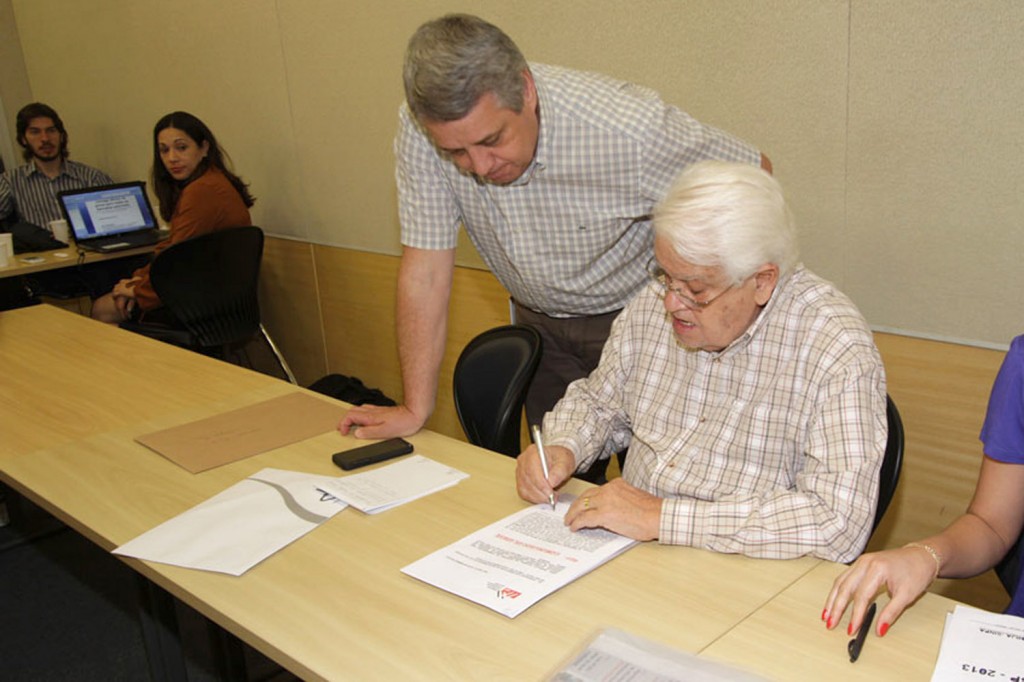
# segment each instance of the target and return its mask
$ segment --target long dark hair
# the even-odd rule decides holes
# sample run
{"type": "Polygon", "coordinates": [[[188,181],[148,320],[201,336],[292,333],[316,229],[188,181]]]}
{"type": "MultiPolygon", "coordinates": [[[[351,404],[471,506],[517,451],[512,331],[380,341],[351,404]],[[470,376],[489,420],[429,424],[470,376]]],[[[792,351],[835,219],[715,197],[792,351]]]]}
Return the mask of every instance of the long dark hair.
{"type": "Polygon", "coordinates": [[[220,170],[237,190],[246,207],[251,207],[255,201],[246,184],[226,166],[225,161],[228,157],[216,140],[212,132],[200,119],[186,112],[178,111],[163,116],[154,127],[153,136],[153,161],[151,173],[151,183],[159,203],[159,212],[164,221],[170,221],[182,191],[187,184],[204,173],[211,166],[220,170]],[[159,145],[157,140],[159,133],[168,128],[173,128],[184,131],[200,148],[205,141],[208,145],[207,156],[202,160],[191,177],[182,181],[175,180],[166,169],[160,157],[159,145]]]}

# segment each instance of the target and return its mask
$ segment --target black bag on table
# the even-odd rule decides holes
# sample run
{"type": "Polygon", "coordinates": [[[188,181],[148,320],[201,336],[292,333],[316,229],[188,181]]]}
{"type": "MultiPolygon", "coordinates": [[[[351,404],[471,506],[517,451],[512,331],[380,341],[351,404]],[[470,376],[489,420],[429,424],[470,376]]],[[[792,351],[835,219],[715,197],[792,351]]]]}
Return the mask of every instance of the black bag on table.
{"type": "Polygon", "coordinates": [[[6,226],[5,230],[12,234],[13,247],[15,254],[21,253],[45,251],[65,248],[69,245],[56,239],[48,230],[28,222],[19,221],[6,226]]]}
{"type": "Polygon", "coordinates": [[[379,389],[366,387],[360,379],[338,374],[329,374],[319,379],[309,386],[309,389],[354,405],[369,404],[383,406],[395,406],[396,402],[382,393],[379,389]]]}

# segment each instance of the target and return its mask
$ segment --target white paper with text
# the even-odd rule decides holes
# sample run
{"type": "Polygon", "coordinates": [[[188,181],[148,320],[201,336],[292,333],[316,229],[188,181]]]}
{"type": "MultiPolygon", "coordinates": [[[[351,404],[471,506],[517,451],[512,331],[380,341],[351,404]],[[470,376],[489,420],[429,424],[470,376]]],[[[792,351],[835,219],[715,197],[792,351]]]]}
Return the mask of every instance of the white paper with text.
{"type": "Polygon", "coordinates": [[[637,541],[600,529],[588,529],[572,533],[564,523],[564,517],[572,498],[563,493],[555,510],[545,503],[527,508],[472,534],[401,569],[408,575],[494,610],[510,618],[515,617],[540,600],[633,546],[637,541]]]}
{"type": "Polygon", "coordinates": [[[468,474],[420,455],[413,455],[398,462],[369,471],[336,478],[321,486],[321,490],[337,497],[364,513],[375,514],[450,487],[467,478],[468,474]]]}
{"type": "Polygon", "coordinates": [[[688,682],[768,682],[763,678],[718,662],[701,658],[619,630],[609,628],[602,631],[551,678],[550,682],[663,682],[683,681],[688,682]]]}
{"type": "Polygon", "coordinates": [[[958,604],[952,613],[947,615],[938,658],[931,682],[956,682],[989,679],[1004,682],[1024,682],[1024,618],[990,612],[958,604]]]}

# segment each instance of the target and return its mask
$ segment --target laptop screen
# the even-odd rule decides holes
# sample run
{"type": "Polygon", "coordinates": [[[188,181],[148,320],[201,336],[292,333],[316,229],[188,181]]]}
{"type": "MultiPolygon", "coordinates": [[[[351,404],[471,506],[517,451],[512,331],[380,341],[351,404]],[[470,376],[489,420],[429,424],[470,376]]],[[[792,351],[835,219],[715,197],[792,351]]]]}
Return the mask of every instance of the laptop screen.
{"type": "Polygon", "coordinates": [[[58,196],[62,210],[76,239],[80,241],[149,229],[158,228],[143,182],[137,181],[61,192],[58,196]]]}

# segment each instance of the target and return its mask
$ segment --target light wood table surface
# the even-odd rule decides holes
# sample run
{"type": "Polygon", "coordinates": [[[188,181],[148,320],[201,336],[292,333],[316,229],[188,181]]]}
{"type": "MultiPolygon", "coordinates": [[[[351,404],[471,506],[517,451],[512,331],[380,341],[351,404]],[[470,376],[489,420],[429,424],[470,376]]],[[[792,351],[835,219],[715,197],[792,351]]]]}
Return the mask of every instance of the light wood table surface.
{"type": "MultiPolygon", "coordinates": [[[[613,626],[692,652],[704,647],[819,563],[814,559],[769,563],[686,548],[642,544],[548,598],[513,620],[400,574],[401,567],[523,507],[512,486],[513,460],[426,432],[410,439],[419,453],[471,473],[470,478],[455,487],[375,516],[348,509],[239,578],[131,560],[127,562],[158,584],[305,679],[541,679],[576,646],[602,627],[613,626]]],[[[136,428],[100,434],[66,446],[41,450],[2,464],[5,476],[107,550],[187,509],[265,466],[323,474],[336,474],[329,454],[356,443],[331,433],[194,476],[130,440],[134,434],[163,425],[159,419],[136,428]]]]}
{"type": "Polygon", "coordinates": [[[36,252],[28,252],[16,254],[8,265],[0,268],[0,278],[12,277],[103,261],[129,257],[154,252],[155,245],[141,247],[106,253],[78,249],[74,244],[65,248],[36,252]]]}
{"type": "MultiPolygon", "coordinates": [[[[419,453],[470,473],[470,478],[451,488],[375,516],[348,509],[239,577],[126,559],[130,566],[304,679],[452,679],[537,680],[554,671],[572,651],[603,627],[615,627],[679,649],[736,661],[771,677],[777,668],[745,653],[765,644],[773,666],[792,665],[795,654],[845,664],[845,636],[826,632],[817,619],[826,587],[810,578],[833,567],[815,559],[764,561],[682,547],[643,543],[544,600],[513,620],[399,573],[402,566],[524,507],[513,488],[514,460],[439,435],[423,431],[410,439],[419,453]],[[808,651],[801,650],[805,623],[810,643],[808,651]]],[[[9,380],[0,384],[0,477],[108,551],[265,467],[340,476],[329,455],[359,443],[334,432],[194,475],[133,441],[136,436],[300,389],[287,383],[127,333],[54,308],[39,307],[0,313],[0,361],[9,380]]],[[[912,630],[910,619],[891,632],[884,647],[869,641],[861,668],[898,645],[901,629],[912,630]]],[[[919,616],[930,632],[942,631],[937,612],[922,609],[919,616]]],[[[926,638],[919,646],[933,661],[938,641],[926,638]]],[[[568,490],[578,493],[586,484],[574,480],[568,490]]],[[[898,677],[896,665],[880,679],[898,677]]]]}
{"type": "Polygon", "coordinates": [[[159,415],[203,416],[296,390],[292,385],[206,357],[195,354],[44,304],[0,313],[0,455],[15,455],[131,425],[159,415]]]}
{"type": "MultiPolygon", "coordinates": [[[[702,650],[701,654],[757,673],[770,679],[789,682],[833,680],[899,680],[903,682],[927,682],[931,677],[938,654],[946,614],[952,611],[958,602],[936,594],[926,594],[913,606],[904,612],[883,638],[871,633],[867,638],[857,661],[850,664],[847,645],[851,638],[846,632],[850,611],[833,631],[826,630],[820,618],[825,599],[834,580],[846,567],[824,561],[710,646],[702,650]]],[[[888,599],[882,595],[877,601],[879,612],[888,599]]]]}

